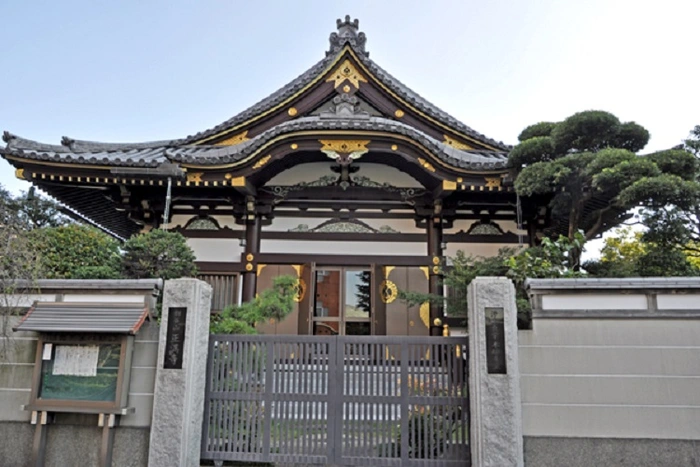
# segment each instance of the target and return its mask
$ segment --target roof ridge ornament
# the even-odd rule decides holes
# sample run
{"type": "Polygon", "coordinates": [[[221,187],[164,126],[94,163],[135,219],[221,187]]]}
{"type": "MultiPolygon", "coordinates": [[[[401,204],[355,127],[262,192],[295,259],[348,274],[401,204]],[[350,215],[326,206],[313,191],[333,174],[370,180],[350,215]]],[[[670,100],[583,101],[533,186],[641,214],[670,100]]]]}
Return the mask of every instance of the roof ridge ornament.
{"type": "Polygon", "coordinates": [[[359,20],[355,19],[351,21],[350,15],[346,15],[344,21],[340,19],[336,21],[338,32],[331,33],[329,40],[330,44],[330,48],[325,56],[336,55],[347,43],[357,52],[369,57],[369,52],[365,51],[366,36],[363,32],[359,32],[359,20]]]}

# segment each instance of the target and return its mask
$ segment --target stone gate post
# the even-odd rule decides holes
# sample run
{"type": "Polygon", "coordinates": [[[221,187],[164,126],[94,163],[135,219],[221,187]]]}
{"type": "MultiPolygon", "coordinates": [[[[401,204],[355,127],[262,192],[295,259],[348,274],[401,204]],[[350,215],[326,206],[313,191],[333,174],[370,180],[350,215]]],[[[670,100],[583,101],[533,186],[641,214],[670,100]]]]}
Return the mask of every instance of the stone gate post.
{"type": "Polygon", "coordinates": [[[192,279],[178,279],[165,282],[159,343],[148,467],[200,466],[200,453],[210,316],[211,287],[203,281],[192,279]]]}
{"type": "Polygon", "coordinates": [[[478,277],[468,287],[468,323],[470,354],[470,378],[469,383],[471,416],[470,425],[470,435],[472,463],[475,467],[523,467],[523,446],[521,400],[519,378],[517,315],[514,287],[511,281],[505,278],[487,277],[478,277]]]}

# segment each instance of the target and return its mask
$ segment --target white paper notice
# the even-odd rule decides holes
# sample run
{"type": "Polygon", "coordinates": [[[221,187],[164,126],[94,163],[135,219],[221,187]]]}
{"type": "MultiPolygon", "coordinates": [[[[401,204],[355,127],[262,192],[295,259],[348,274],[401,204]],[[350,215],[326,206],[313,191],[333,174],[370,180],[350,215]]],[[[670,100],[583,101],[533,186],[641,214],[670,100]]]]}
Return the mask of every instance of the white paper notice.
{"type": "Polygon", "coordinates": [[[52,350],[53,344],[51,343],[45,343],[43,348],[43,352],[42,359],[45,360],[50,361],[52,356],[52,350]]]}
{"type": "Polygon", "coordinates": [[[75,345],[65,346],[57,345],[55,355],[53,370],[54,375],[92,376],[96,376],[97,365],[99,354],[99,346],[79,346],[75,345]]]}

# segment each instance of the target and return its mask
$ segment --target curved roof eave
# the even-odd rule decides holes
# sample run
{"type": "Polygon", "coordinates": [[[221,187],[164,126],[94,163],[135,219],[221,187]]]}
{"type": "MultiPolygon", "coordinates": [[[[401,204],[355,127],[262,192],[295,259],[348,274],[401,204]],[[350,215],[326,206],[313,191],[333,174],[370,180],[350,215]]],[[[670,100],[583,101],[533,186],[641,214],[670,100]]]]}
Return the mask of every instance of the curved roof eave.
{"type": "Polygon", "coordinates": [[[458,169],[485,171],[505,169],[507,160],[506,153],[488,151],[460,150],[447,145],[412,127],[401,122],[380,117],[374,117],[367,119],[324,119],[317,117],[302,117],[276,126],[249,140],[234,146],[176,146],[146,147],[139,149],[101,151],[93,152],[70,152],[63,146],[58,147],[60,151],[49,150],[57,147],[25,140],[25,147],[9,146],[2,151],[3,155],[38,161],[69,163],[79,165],[154,167],[166,162],[172,162],[189,165],[206,166],[216,166],[238,163],[251,156],[268,143],[279,137],[293,133],[311,131],[346,131],[379,132],[404,136],[423,146],[431,154],[448,165],[458,169]]]}

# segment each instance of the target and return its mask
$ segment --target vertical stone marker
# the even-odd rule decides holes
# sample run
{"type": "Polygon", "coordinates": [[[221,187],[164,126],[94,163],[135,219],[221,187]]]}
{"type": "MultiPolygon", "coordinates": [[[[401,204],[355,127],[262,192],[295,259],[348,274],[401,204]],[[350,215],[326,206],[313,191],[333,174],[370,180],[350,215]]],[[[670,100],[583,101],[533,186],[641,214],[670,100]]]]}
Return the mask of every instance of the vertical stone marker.
{"type": "Polygon", "coordinates": [[[506,278],[478,277],[468,287],[468,321],[470,356],[470,378],[469,382],[471,415],[470,432],[472,463],[475,467],[520,467],[524,465],[523,456],[522,418],[518,358],[517,313],[513,283],[506,278]]]}
{"type": "Polygon", "coordinates": [[[209,331],[211,292],[211,287],[204,282],[194,279],[178,279],[165,282],[159,342],[148,467],[172,467],[183,466],[194,467],[200,465],[200,453],[209,331]]]}

